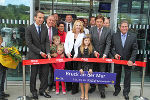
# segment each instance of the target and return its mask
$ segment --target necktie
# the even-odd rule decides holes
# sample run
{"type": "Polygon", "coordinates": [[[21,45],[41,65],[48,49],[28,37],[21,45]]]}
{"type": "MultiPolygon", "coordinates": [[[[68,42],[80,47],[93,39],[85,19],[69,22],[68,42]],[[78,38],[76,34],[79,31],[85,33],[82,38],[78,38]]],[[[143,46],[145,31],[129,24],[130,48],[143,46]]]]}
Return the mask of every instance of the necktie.
{"type": "Polygon", "coordinates": [[[49,39],[51,45],[51,26],[49,29],[49,39]]]}
{"type": "Polygon", "coordinates": [[[38,28],[39,37],[41,40],[41,27],[39,25],[38,28]]]}
{"type": "Polygon", "coordinates": [[[125,35],[122,35],[122,45],[124,48],[126,38],[125,35]]]}
{"type": "Polygon", "coordinates": [[[68,24],[68,31],[70,31],[70,24],[68,24]]]}
{"type": "Polygon", "coordinates": [[[100,39],[101,33],[101,29],[98,29],[99,41],[100,39]]]}

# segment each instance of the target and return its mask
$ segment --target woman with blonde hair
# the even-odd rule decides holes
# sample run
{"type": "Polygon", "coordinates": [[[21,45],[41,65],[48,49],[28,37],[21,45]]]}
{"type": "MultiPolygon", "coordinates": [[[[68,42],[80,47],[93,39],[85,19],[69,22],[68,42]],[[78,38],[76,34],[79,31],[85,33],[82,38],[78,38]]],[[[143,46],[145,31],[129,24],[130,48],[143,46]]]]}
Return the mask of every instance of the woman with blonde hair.
{"type": "MultiPolygon", "coordinates": [[[[78,54],[78,47],[81,45],[83,37],[84,37],[83,28],[84,30],[83,25],[83,24],[80,20],[76,20],[73,26],[73,27],[72,31],[67,32],[67,33],[64,46],[65,48],[65,53],[68,58],[76,58],[78,54]]],[[[67,91],[68,91],[72,90],[72,94],[74,94],[78,93],[79,84],[77,83],[73,83],[73,84],[70,82],[68,82],[66,83],[67,87],[66,86],[67,91]]],[[[68,62],[66,65],[66,69],[69,70],[75,70],[79,69],[77,67],[77,62],[68,62]]]]}

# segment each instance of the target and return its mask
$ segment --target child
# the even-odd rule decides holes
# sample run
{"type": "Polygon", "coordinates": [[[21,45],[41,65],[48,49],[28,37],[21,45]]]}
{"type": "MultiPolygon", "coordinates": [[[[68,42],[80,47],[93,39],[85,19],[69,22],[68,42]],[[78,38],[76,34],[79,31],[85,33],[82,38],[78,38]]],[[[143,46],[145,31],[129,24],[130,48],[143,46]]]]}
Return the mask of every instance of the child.
{"type": "Polygon", "coordinates": [[[50,53],[52,57],[56,57],[57,55],[57,51],[56,48],[57,50],[57,45],[61,44],[60,43],[60,37],[58,35],[54,35],[53,38],[53,43],[50,47],[50,53]]]}
{"type": "MultiPolygon", "coordinates": [[[[54,72],[56,69],[60,69],[64,70],[65,66],[65,62],[60,62],[62,63],[52,63],[52,65],[54,69],[54,72]]],[[[62,53],[63,55],[64,49],[64,48],[62,44],[59,44],[57,47],[57,57],[55,58],[61,58],[62,53]]],[[[66,90],[65,85],[65,83],[63,82],[61,82],[62,86],[62,91],[65,96],[66,93],[65,88],[66,90]]],[[[59,94],[59,81],[56,81],[56,94],[59,94]]]]}
{"type": "MultiPolygon", "coordinates": [[[[81,46],[78,48],[78,58],[93,58],[94,56],[93,51],[93,47],[91,43],[90,36],[89,34],[86,34],[83,39],[82,42],[81,46]]],[[[81,74],[85,73],[82,71],[88,71],[90,75],[91,73],[92,75],[92,71],[93,63],[89,62],[78,62],[78,67],[81,74]]],[[[80,83],[81,91],[81,95],[80,99],[83,100],[88,100],[88,95],[89,83],[85,83],[85,92],[84,89],[84,84],[82,83],[80,83]]]]}
{"type": "MultiPolygon", "coordinates": [[[[4,89],[4,85],[6,77],[6,72],[7,68],[5,67],[0,63],[0,100],[9,100],[4,98],[9,97],[9,94],[5,94],[4,89]]],[[[1,45],[3,41],[3,39],[0,35],[0,49],[2,46],[1,45]]]]}

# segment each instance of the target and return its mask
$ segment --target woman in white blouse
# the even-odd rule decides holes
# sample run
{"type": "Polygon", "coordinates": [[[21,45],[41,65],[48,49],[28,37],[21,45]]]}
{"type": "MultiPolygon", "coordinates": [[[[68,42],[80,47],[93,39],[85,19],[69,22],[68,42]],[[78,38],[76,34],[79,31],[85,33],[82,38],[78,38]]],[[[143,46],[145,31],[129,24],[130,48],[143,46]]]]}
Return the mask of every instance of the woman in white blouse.
{"type": "MultiPolygon", "coordinates": [[[[65,53],[68,58],[76,58],[78,54],[78,47],[81,45],[83,37],[84,37],[84,32],[83,34],[84,30],[83,25],[81,21],[80,20],[76,20],[73,26],[73,27],[72,31],[67,32],[67,36],[66,37],[64,46],[65,50],[65,53]]],[[[68,91],[72,90],[72,94],[74,94],[78,93],[79,87],[79,83],[76,83],[66,82],[66,87],[67,91],[68,91]]],[[[66,65],[66,69],[69,70],[75,70],[79,69],[77,67],[77,62],[67,62],[66,65]]]]}
{"type": "Polygon", "coordinates": [[[84,37],[84,33],[82,32],[84,32],[84,28],[82,22],[80,20],[76,20],[73,27],[72,31],[70,31],[68,32],[66,37],[64,46],[65,48],[65,53],[69,59],[70,58],[72,57],[73,58],[77,57],[78,51],[78,47],[81,45],[83,37],[84,37]]]}

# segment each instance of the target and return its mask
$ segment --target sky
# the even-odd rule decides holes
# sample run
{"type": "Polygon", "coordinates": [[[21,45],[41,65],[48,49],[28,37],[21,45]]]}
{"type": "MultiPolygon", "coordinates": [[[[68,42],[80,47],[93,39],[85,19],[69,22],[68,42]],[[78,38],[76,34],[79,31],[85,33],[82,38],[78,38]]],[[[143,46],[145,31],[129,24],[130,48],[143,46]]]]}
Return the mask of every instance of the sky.
{"type": "Polygon", "coordinates": [[[8,4],[17,5],[23,4],[27,6],[30,6],[30,0],[0,0],[0,5],[2,5],[7,6],[8,4]]]}

